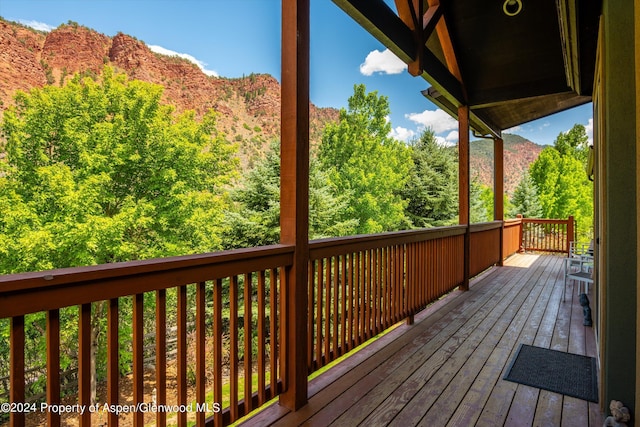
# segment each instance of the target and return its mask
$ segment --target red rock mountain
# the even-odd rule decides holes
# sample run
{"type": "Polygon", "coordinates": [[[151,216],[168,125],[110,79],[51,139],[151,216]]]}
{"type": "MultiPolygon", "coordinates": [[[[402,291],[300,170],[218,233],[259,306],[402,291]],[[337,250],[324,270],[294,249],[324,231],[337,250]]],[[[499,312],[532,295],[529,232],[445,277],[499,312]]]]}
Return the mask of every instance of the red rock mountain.
{"type": "MultiPolygon", "coordinates": [[[[507,134],[503,134],[504,146],[504,175],[505,179],[504,186],[505,193],[511,196],[521,179],[528,170],[530,164],[535,161],[544,147],[534,143],[518,135],[507,134]]],[[[489,140],[477,140],[470,143],[471,152],[470,165],[472,178],[476,178],[482,184],[493,187],[493,142],[489,140]]]]}
{"type": "MultiPolygon", "coordinates": [[[[41,87],[47,84],[61,84],[75,74],[80,73],[98,75],[106,64],[126,73],[130,77],[164,86],[164,101],[175,106],[178,111],[190,109],[202,114],[212,108],[220,113],[218,120],[219,129],[226,133],[228,139],[240,142],[241,158],[248,161],[261,153],[271,140],[279,137],[280,119],[280,84],[273,76],[262,74],[254,74],[241,78],[208,77],[194,64],[184,59],[154,53],[143,42],[122,33],[110,37],[74,23],[63,25],[48,33],[39,32],[21,25],[0,20],[0,110],[12,104],[16,90],[26,91],[33,87],[41,87]]],[[[330,108],[320,108],[310,105],[312,143],[318,143],[325,122],[338,120],[338,110],[330,108]]]]}
{"type": "MultiPolygon", "coordinates": [[[[164,86],[164,100],[180,111],[191,109],[201,114],[212,108],[219,112],[218,126],[230,140],[239,142],[241,158],[245,166],[250,166],[253,159],[261,155],[271,140],[279,138],[280,118],[280,86],[278,81],[270,75],[254,74],[241,78],[208,77],[194,64],[184,59],[154,53],[142,42],[133,37],[121,33],[111,37],[71,22],[48,33],[41,32],[0,19],[0,113],[11,104],[16,90],[28,91],[31,87],[41,87],[47,84],[62,84],[77,72],[97,76],[106,64],[127,73],[130,77],[164,86]]],[[[505,136],[505,191],[510,195],[531,162],[536,159],[542,147],[521,138],[516,141],[505,136]]],[[[472,142],[472,172],[484,185],[492,185],[493,164],[491,143],[485,141],[472,142]]],[[[338,110],[330,108],[320,108],[310,105],[311,120],[310,131],[312,144],[318,144],[325,123],[338,120],[338,110]]]]}

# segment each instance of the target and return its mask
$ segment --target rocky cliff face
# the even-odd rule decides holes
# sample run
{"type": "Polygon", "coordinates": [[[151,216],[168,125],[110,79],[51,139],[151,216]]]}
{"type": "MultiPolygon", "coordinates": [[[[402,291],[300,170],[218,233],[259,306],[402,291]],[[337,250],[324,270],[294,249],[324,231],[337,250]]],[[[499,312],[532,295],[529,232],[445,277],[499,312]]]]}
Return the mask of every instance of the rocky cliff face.
{"type": "MultiPolygon", "coordinates": [[[[218,111],[218,128],[227,134],[227,139],[239,142],[241,158],[248,163],[256,156],[261,155],[270,141],[279,138],[280,122],[280,85],[273,76],[253,74],[243,78],[234,79],[210,77],[206,75],[194,64],[184,59],[162,55],[153,52],[143,42],[122,33],[110,37],[76,24],[63,25],[48,33],[43,33],[12,23],[0,20],[0,111],[12,104],[16,90],[28,91],[31,87],[41,87],[47,84],[61,85],[75,74],[98,75],[106,64],[126,73],[131,78],[162,85],[164,89],[164,101],[175,106],[177,111],[194,110],[200,115],[211,109],[218,111]]],[[[312,144],[318,143],[324,123],[338,119],[338,111],[334,109],[319,108],[310,105],[312,144]]]]}
{"type": "MultiPolygon", "coordinates": [[[[279,138],[280,122],[280,83],[270,75],[254,74],[236,79],[208,77],[194,64],[186,60],[154,53],[143,42],[122,33],[109,37],[77,24],[63,25],[47,34],[0,19],[0,112],[12,104],[16,90],[28,91],[31,87],[41,87],[47,84],[60,85],[77,73],[97,76],[105,65],[109,65],[133,78],[164,86],[164,101],[175,106],[177,111],[194,110],[200,115],[211,109],[218,112],[218,127],[230,140],[238,142],[242,162],[247,167],[264,153],[270,141],[279,138]]],[[[541,147],[523,139],[513,142],[505,136],[505,192],[512,193],[529,164],[539,155],[541,147]]],[[[492,151],[487,142],[473,142],[472,172],[484,185],[492,185],[493,179],[492,151]]],[[[325,123],[338,120],[338,110],[330,108],[320,108],[310,105],[310,136],[312,145],[319,142],[325,123]]]]}
{"type": "Polygon", "coordinates": [[[41,86],[46,84],[45,72],[40,62],[41,53],[44,43],[44,36],[31,30],[0,20],[0,102],[4,108],[10,104],[12,97],[16,90],[27,90],[33,86],[41,86]]]}
{"type": "MultiPolygon", "coordinates": [[[[504,176],[505,180],[504,185],[505,193],[511,196],[521,179],[528,170],[530,164],[535,161],[544,147],[528,140],[517,135],[503,134],[504,146],[504,176]]],[[[470,161],[471,175],[477,179],[480,183],[492,187],[493,183],[493,142],[485,140],[471,141],[471,157],[470,161]]]]}

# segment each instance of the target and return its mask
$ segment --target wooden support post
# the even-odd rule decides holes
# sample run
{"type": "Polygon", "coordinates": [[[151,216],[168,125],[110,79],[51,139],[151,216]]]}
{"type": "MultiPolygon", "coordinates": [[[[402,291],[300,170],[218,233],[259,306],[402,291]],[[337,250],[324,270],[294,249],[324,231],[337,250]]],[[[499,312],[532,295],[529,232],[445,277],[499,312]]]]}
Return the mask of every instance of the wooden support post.
{"type": "Polygon", "coordinates": [[[469,106],[461,106],[458,110],[459,134],[458,157],[459,155],[459,224],[467,226],[464,238],[464,270],[463,281],[459,289],[465,291],[469,289],[470,263],[470,160],[469,135],[469,106]]]}
{"type": "Polygon", "coordinates": [[[503,222],[500,229],[499,256],[499,260],[498,265],[502,267],[503,263],[504,253],[503,249],[504,217],[504,144],[502,138],[496,138],[494,141],[494,220],[503,222]]]}
{"type": "Polygon", "coordinates": [[[282,64],[281,149],[281,218],[281,243],[295,245],[293,265],[286,269],[282,290],[283,309],[282,330],[283,370],[285,389],[280,398],[280,404],[294,411],[307,403],[307,277],[309,254],[308,238],[309,156],[309,0],[282,0],[282,64]]]}

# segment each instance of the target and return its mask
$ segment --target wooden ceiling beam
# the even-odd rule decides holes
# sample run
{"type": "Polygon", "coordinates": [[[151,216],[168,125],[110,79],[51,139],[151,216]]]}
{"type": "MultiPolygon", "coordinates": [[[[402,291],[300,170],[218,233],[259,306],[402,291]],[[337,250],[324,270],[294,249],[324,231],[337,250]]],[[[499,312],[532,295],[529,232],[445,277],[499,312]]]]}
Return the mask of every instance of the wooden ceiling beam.
{"type": "MultiPolygon", "coordinates": [[[[456,79],[461,83],[463,92],[466,99],[466,90],[453,44],[450,35],[445,18],[441,19],[437,24],[436,29],[443,51],[448,70],[456,77],[456,79]]],[[[440,0],[428,0],[429,8],[440,6],[440,0]]]]}
{"type": "Polygon", "coordinates": [[[412,31],[416,48],[415,60],[408,64],[408,71],[413,76],[418,76],[422,75],[424,68],[424,49],[426,42],[436,28],[442,16],[442,10],[439,6],[429,7],[423,15],[422,11],[424,7],[424,0],[395,0],[396,7],[400,18],[412,31]]]}
{"type": "MultiPolygon", "coordinates": [[[[343,10],[378,40],[403,61],[408,64],[417,59],[417,45],[414,39],[413,32],[394,11],[387,6],[383,0],[333,0],[335,4],[343,10]]],[[[451,73],[425,45],[422,50],[424,69],[420,75],[436,88],[453,103],[457,106],[466,104],[461,82],[451,73]]]]}

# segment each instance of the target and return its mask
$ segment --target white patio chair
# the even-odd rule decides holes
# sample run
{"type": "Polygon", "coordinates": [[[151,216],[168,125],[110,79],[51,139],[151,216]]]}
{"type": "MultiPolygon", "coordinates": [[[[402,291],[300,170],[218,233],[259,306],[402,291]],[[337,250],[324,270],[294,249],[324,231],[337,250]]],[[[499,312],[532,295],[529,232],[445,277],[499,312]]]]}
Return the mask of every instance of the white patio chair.
{"type": "Polygon", "coordinates": [[[593,255],[583,254],[576,257],[569,257],[565,258],[565,274],[564,278],[563,301],[565,300],[566,287],[569,280],[573,280],[578,282],[578,286],[584,285],[584,292],[579,292],[581,291],[580,287],[578,288],[579,294],[582,293],[589,294],[589,285],[593,283],[593,255]]]}

